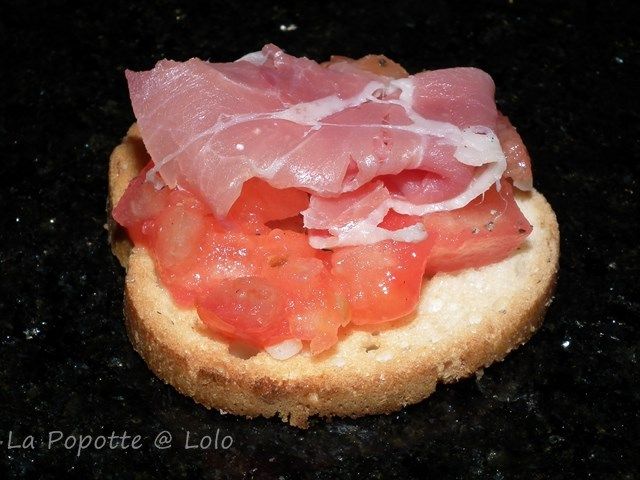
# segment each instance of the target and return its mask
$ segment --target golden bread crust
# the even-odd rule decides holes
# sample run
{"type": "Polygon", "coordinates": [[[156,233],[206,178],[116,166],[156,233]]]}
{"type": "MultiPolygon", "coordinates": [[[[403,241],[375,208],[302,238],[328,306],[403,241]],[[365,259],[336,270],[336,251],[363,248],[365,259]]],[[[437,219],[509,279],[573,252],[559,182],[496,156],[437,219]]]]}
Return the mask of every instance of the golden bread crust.
{"type": "MultiPolygon", "coordinates": [[[[520,249],[505,261],[478,269],[470,269],[450,274],[439,274],[425,282],[416,315],[387,327],[375,326],[348,329],[339,343],[329,351],[315,357],[303,352],[285,361],[276,360],[263,351],[247,358],[236,354],[226,341],[208,332],[201,323],[195,311],[179,309],[159,283],[152,260],[144,248],[133,247],[116,223],[109,219],[110,240],[114,254],[126,268],[125,313],[127,330],[134,347],[160,378],[207,407],[249,417],[279,415],[293,426],[306,427],[309,416],[359,416],[376,413],[388,413],[422,400],[433,392],[438,382],[452,382],[504,358],[506,354],[526,341],[539,326],[552,295],[558,267],[559,249],[559,230],[553,211],[542,195],[535,191],[529,194],[518,192],[516,198],[525,215],[534,226],[533,233],[520,249]]],[[[130,181],[148,160],[135,125],[111,156],[109,174],[109,205],[115,205],[130,181]]]]}

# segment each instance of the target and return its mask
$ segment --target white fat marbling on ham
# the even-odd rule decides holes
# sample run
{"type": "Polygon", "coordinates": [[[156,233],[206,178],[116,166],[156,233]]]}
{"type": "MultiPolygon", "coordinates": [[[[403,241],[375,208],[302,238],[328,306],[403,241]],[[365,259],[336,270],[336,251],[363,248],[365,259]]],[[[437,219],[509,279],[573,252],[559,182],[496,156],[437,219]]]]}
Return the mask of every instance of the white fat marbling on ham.
{"type": "Polygon", "coordinates": [[[245,61],[253,64],[257,66],[263,65],[267,59],[267,57],[261,50],[256,52],[252,52],[245,55],[236,61],[239,62],[245,61]]]}
{"type": "Polygon", "coordinates": [[[304,226],[309,229],[309,241],[311,246],[315,248],[332,248],[344,246],[370,244],[385,240],[393,240],[409,242],[417,242],[426,238],[426,231],[421,223],[394,231],[378,227],[391,207],[391,196],[381,180],[368,183],[356,191],[346,193],[336,198],[311,197],[309,208],[303,212],[304,220],[304,226]]]}
{"type": "Polygon", "coordinates": [[[315,231],[310,231],[308,236],[310,245],[314,248],[319,249],[328,249],[347,246],[371,244],[387,240],[391,240],[410,243],[423,241],[428,235],[421,222],[411,226],[396,230],[388,230],[368,222],[357,222],[353,227],[338,231],[333,235],[324,235],[315,231]]]}
{"type": "Polygon", "coordinates": [[[498,115],[493,97],[493,83],[487,74],[471,67],[423,72],[407,78],[393,79],[354,69],[325,68],[308,59],[292,57],[273,45],[266,45],[261,52],[253,52],[232,63],[209,63],[194,59],[181,63],[163,60],[150,72],[127,72],[132,102],[145,145],[155,162],[147,177],[168,186],[190,189],[204,198],[219,217],[225,215],[239,195],[244,181],[257,176],[277,188],[297,187],[311,193],[310,208],[304,212],[305,226],[316,231],[309,239],[318,248],[400,238],[420,241],[425,235],[422,225],[391,232],[378,226],[390,208],[399,212],[416,215],[462,207],[500,179],[507,163],[494,133],[498,115]],[[353,197],[359,203],[350,205],[340,199],[351,192],[366,192],[353,197]]]}

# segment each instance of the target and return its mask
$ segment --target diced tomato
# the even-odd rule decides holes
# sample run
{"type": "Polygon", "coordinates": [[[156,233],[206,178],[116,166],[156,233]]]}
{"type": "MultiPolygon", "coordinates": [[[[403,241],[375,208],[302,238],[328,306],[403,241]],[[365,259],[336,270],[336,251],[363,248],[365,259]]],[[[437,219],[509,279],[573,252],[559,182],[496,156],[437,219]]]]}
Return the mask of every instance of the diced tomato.
{"type": "Polygon", "coordinates": [[[156,237],[154,244],[156,256],[162,265],[169,267],[183,263],[191,257],[197,255],[200,243],[208,229],[213,227],[213,218],[208,219],[202,205],[192,197],[181,191],[172,191],[166,209],[157,217],[155,228],[156,237]]]}
{"type": "Polygon", "coordinates": [[[426,215],[423,220],[428,235],[434,239],[434,245],[427,259],[426,274],[431,276],[438,272],[447,272],[467,268],[478,267],[504,259],[516,249],[532,231],[532,227],[524,216],[515,202],[511,185],[503,179],[499,192],[493,187],[466,206],[457,210],[426,215]]]}
{"type": "Polygon", "coordinates": [[[172,190],[169,196],[166,208],[155,220],[153,230],[149,233],[151,250],[156,263],[156,269],[162,282],[169,287],[178,303],[184,306],[193,306],[194,292],[200,284],[199,266],[203,255],[201,243],[207,232],[212,231],[219,227],[212,215],[207,214],[203,204],[185,191],[172,190]]]}
{"type": "Polygon", "coordinates": [[[311,352],[317,353],[330,347],[337,341],[338,328],[348,322],[348,312],[335,291],[328,272],[327,263],[318,257],[328,256],[327,252],[319,252],[309,246],[304,235],[274,230],[268,235],[255,237],[251,257],[244,262],[253,264],[257,276],[240,278],[244,279],[241,287],[249,288],[248,293],[236,298],[228,285],[239,286],[227,279],[201,291],[198,303],[198,310],[207,325],[219,332],[263,347],[277,343],[287,338],[296,338],[309,341],[311,352]],[[274,308],[270,309],[267,304],[274,301],[274,308]],[[242,315],[247,315],[246,321],[241,320],[242,315]]]}
{"type": "Polygon", "coordinates": [[[286,292],[288,300],[287,310],[291,332],[296,338],[309,341],[311,352],[315,354],[327,349],[337,342],[339,327],[346,325],[349,321],[349,307],[344,296],[340,291],[331,275],[328,265],[318,258],[306,257],[294,257],[282,265],[273,268],[272,276],[277,280],[282,290],[286,292]]]}
{"type": "Polygon", "coordinates": [[[348,309],[330,274],[330,253],[314,249],[308,243],[306,235],[295,232],[275,229],[271,231],[257,247],[257,251],[264,258],[262,274],[271,280],[287,298],[286,312],[291,333],[294,337],[310,342],[310,350],[315,354],[328,348],[337,342],[339,326],[348,324],[348,309]]]}
{"type": "Polygon", "coordinates": [[[337,249],[333,256],[333,274],[344,286],[351,309],[351,319],[354,324],[378,323],[393,320],[409,314],[413,311],[419,298],[426,258],[432,243],[428,240],[418,243],[411,243],[388,241],[367,245],[337,249]]]}
{"type": "Polygon", "coordinates": [[[127,229],[132,241],[136,244],[148,245],[150,238],[149,234],[153,229],[153,223],[156,217],[165,210],[168,203],[169,189],[157,190],[152,184],[145,181],[146,173],[151,167],[151,161],[128,186],[119,202],[112,211],[113,218],[121,225],[127,229]]]}
{"type": "MultiPolygon", "coordinates": [[[[326,257],[326,253],[312,248],[309,244],[305,234],[294,231],[277,229],[273,229],[267,235],[261,236],[256,247],[256,254],[263,257],[265,266],[270,267],[285,265],[291,260],[297,258],[308,258],[312,259],[317,258],[321,259],[326,257]]],[[[288,267],[292,264],[289,263],[288,267]]]]}
{"type": "Polygon", "coordinates": [[[241,194],[232,207],[227,216],[229,220],[248,224],[252,226],[263,226],[268,222],[287,219],[298,215],[309,206],[309,195],[301,190],[293,188],[277,189],[257,178],[253,178],[244,183],[241,194]]]}
{"type": "Polygon", "coordinates": [[[338,248],[334,252],[313,249],[297,220],[301,211],[308,206],[308,194],[291,189],[278,190],[261,181],[248,181],[229,216],[222,220],[215,218],[203,201],[185,190],[156,189],[145,181],[146,168],[129,186],[113,213],[115,219],[126,228],[134,242],[147,248],[153,256],[160,281],[171,293],[177,304],[186,308],[196,308],[204,324],[212,330],[232,339],[239,339],[262,348],[293,337],[308,342],[313,355],[325,350],[337,343],[339,329],[351,322],[357,325],[395,320],[411,313],[418,302],[425,268],[428,274],[484,265],[504,258],[524,240],[532,229],[515,203],[510,182],[503,181],[499,193],[494,187],[462,209],[420,217],[403,215],[390,211],[380,226],[396,231],[422,221],[428,233],[427,239],[418,243],[386,241],[370,245],[338,248]]]}
{"type": "Polygon", "coordinates": [[[200,299],[197,309],[199,315],[203,322],[212,329],[224,335],[244,340],[257,346],[262,347],[274,344],[291,337],[288,323],[285,312],[286,301],[281,291],[271,282],[267,279],[262,277],[239,277],[224,280],[200,299]]]}

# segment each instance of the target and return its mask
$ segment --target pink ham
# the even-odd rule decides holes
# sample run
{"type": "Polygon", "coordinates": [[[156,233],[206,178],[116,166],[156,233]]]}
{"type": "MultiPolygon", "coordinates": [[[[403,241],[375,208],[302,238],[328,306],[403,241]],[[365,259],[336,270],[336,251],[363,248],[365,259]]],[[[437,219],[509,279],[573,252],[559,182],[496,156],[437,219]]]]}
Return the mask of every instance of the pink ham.
{"type": "MultiPolygon", "coordinates": [[[[247,180],[257,176],[277,188],[297,187],[311,193],[311,206],[304,214],[307,228],[322,230],[314,247],[367,243],[373,238],[384,239],[386,230],[375,228],[390,208],[402,213],[417,215],[463,207],[500,179],[507,165],[495,133],[498,116],[493,98],[494,84],[486,73],[469,67],[426,72],[397,80],[352,68],[325,68],[305,58],[294,58],[271,44],[261,50],[232,63],[209,63],[194,59],[181,63],[163,60],[150,72],[126,72],[133,106],[144,142],[155,164],[147,179],[157,179],[157,172],[165,185],[186,188],[204,198],[218,216],[226,215],[247,180]],[[357,205],[348,207],[339,198],[348,192],[357,205]],[[344,227],[365,222],[370,230],[355,231],[344,227]],[[362,212],[376,214],[362,217],[362,212]]],[[[411,242],[424,238],[424,231],[415,229],[406,233],[411,242]]]]}
{"type": "Polygon", "coordinates": [[[531,165],[531,161],[527,149],[518,133],[506,116],[499,114],[496,132],[506,157],[507,164],[506,177],[512,178],[514,186],[521,190],[531,190],[533,186],[531,165]]]}
{"type": "Polygon", "coordinates": [[[461,128],[477,125],[483,125],[495,129],[497,117],[497,111],[494,99],[494,83],[490,76],[481,70],[473,68],[453,68],[448,69],[423,72],[414,76],[414,98],[415,110],[424,117],[445,122],[449,122],[461,128]]]}

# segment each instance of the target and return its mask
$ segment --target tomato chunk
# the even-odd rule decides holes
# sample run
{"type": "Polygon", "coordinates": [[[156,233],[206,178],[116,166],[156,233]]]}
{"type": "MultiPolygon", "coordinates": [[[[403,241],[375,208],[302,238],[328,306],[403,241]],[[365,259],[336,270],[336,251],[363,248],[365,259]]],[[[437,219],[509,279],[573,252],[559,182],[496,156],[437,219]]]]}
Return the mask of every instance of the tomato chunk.
{"type": "Polygon", "coordinates": [[[260,347],[265,347],[291,337],[284,309],[286,303],[282,293],[274,284],[264,277],[239,277],[222,281],[214,288],[201,297],[198,303],[197,311],[202,321],[213,330],[230,337],[240,339],[260,347]]]}
{"type": "Polygon", "coordinates": [[[147,245],[150,239],[149,233],[154,230],[153,223],[156,217],[167,208],[169,193],[168,189],[157,190],[152,184],[145,181],[147,171],[152,167],[151,161],[140,173],[137,177],[131,181],[117,205],[113,209],[112,216],[119,224],[127,228],[129,234],[133,243],[147,245]]]}
{"type": "Polygon", "coordinates": [[[227,216],[229,220],[250,225],[253,229],[261,232],[266,231],[263,227],[268,222],[287,219],[298,215],[309,206],[309,194],[296,188],[277,189],[257,178],[253,178],[244,183],[241,194],[232,207],[227,216]]]}
{"type": "Polygon", "coordinates": [[[354,324],[378,323],[393,320],[409,314],[413,311],[419,298],[427,255],[432,246],[429,240],[417,243],[386,241],[370,245],[343,248],[335,251],[332,261],[332,271],[335,276],[344,286],[351,309],[351,319],[354,324]]]}
{"type": "Polygon", "coordinates": [[[478,267],[504,259],[514,251],[532,231],[532,227],[518,207],[513,196],[513,191],[510,183],[503,179],[499,192],[493,187],[463,208],[453,211],[433,213],[422,218],[429,237],[433,237],[434,245],[428,256],[426,266],[426,275],[433,275],[438,272],[447,272],[467,268],[478,267]]]}
{"type": "Polygon", "coordinates": [[[275,267],[273,275],[278,281],[282,291],[286,292],[288,300],[287,308],[290,330],[295,337],[309,342],[311,352],[315,354],[327,349],[337,342],[339,328],[348,324],[349,320],[349,306],[345,297],[336,284],[326,263],[317,258],[299,257],[290,260],[280,267],[275,267]]]}

